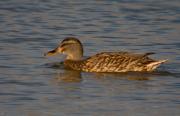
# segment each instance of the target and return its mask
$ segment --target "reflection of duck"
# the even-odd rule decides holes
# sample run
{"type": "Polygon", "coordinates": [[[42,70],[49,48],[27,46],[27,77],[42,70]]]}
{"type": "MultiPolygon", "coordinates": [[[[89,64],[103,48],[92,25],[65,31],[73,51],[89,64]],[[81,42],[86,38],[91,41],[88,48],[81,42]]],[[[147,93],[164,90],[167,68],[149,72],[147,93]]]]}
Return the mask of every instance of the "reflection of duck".
{"type": "Polygon", "coordinates": [[[134,72],[130,72],[126,73],[127,72],[123,73],[93,73],[95,74],[94,77],[98,79],[107,79],[111,77],[111,78],[116,79],[122,79],[135,80],[139,81],[150,80],[151,77],[153,77],[152,73],[146,73],[134,72]]]}
{"type": "Polygon", "coordinates": [[[65,70],[65,72],[63,73],[59,73],[57,78],[55,78],[55,81],[58,82],[80,82],[81,80],[81,73],[79,71],[71,70],[65,70]]]}
{"type": "Polygon", "coordinates": [[[64,65],[69,68],[75,70],[77,70],[89,72],[119,72],[138,71],[152,71],[156,69],[159,65],[167,61],[168,60],[162,60],[156,61],[148,57],[148,55],[155,54],[153,53],[138,54],[126,52],[105,52],[99,53],[86,59],[82,59],[83,53],[83,47],[81,43],[78,39],[71,37],[67,37],[69,38],[64,39],[59,46],[55,49],[45,54],[45,55],[49,56],[54,55],[58,53],[66,54],[67,56],[64,62],[64,65]]]}

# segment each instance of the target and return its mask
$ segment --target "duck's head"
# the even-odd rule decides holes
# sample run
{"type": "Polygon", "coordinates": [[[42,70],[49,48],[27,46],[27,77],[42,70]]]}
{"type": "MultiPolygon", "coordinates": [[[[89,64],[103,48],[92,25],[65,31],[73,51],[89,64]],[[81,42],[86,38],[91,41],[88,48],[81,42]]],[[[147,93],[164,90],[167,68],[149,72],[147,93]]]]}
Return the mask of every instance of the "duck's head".
{"type": "Polygon", "coordinates": [[[67,55],[66,59],[71,60],[80,60],[82,58],[83,54],[83,48],[81,42],[76,38],[72,37],[68,37],[66,38],[60,43],[58,47],[53,50],[46,53],[45,52],[45,56],[52,56],[58,54],[58,53],[67,55]]]}

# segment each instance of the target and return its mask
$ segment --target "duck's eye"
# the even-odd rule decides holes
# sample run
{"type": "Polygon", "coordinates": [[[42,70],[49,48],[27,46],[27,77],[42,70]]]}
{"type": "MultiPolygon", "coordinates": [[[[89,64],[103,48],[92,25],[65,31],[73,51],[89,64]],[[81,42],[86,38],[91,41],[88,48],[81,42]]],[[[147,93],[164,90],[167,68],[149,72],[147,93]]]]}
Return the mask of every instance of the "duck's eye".
{"type": "Polygon", "coordinates": [[[62,53],[65,52],[66,48],[61,48],[61,51],[62,53]]]}

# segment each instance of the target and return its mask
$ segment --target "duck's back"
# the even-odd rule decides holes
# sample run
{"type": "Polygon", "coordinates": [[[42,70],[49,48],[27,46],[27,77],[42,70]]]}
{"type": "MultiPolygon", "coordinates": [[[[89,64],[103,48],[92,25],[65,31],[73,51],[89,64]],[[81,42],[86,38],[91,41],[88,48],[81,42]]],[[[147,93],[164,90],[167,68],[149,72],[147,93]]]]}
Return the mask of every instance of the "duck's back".
{"type": "Polygon", "coordinates": [[[83,61],[83,66],[80,68],[84,71],[91,72],[119,72],[136,71],[146,71],[145,68],[143,69],[144,66],[155,61],[149,58],[148,59],[148,55],[153,54],[153,53],[140,54],[136,54],[127,52],[103,52],[98,54],[97,54],[91,57],[90,57],[83,61]]]}

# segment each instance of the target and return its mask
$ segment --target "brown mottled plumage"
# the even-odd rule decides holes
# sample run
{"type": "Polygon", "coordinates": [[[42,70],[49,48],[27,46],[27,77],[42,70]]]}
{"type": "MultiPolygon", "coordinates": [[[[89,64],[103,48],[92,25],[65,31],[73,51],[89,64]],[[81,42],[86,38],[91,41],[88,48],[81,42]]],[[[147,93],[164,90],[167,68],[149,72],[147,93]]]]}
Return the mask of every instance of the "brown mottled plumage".
{"type": "Polygon", "coordinates": [[[74,38],[65,38],[61,43],[56,49],[49,52],[45,55],[53,55],[59,52],[67,55],[67,57],[64,63],[65,66],[74,70],[77,70],[89,72],[119,72],[138,71],[152,71],[156,69],[159,65],[167,61],[168,60],[162,60],[156,61],[148,57],[148,55],[155,54],[153,53],[138,54],[127,52],[105,52],[99,53],[86,59],[82,59],[83,54],[83,50],[81,42],[78,39],[74,38]]]}

